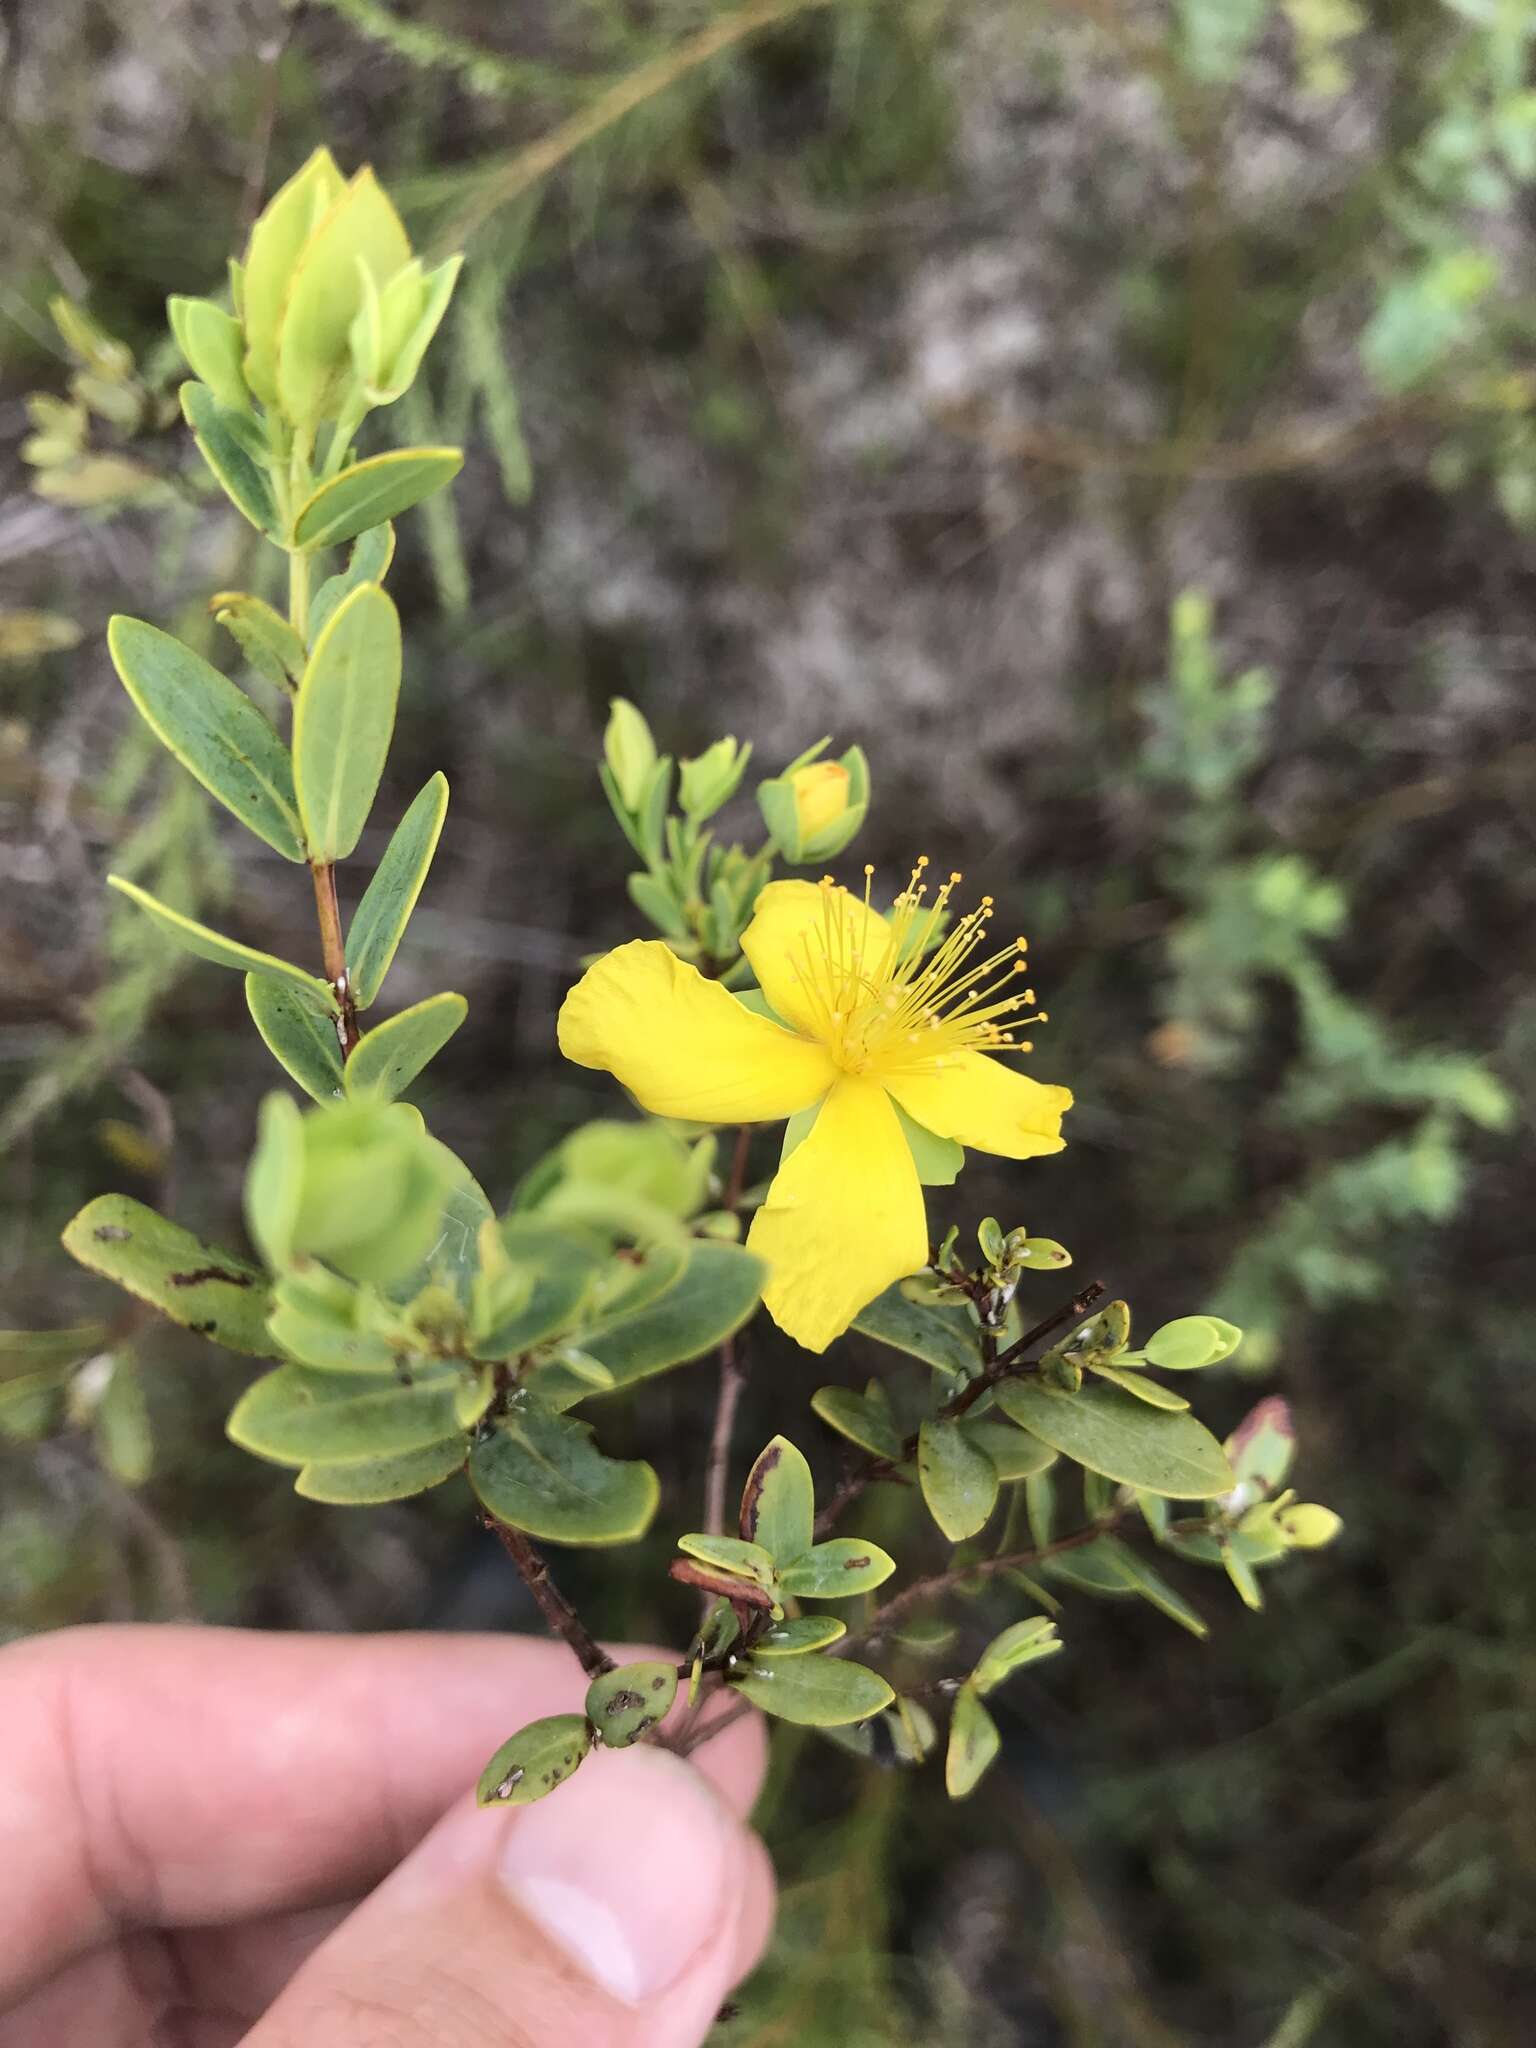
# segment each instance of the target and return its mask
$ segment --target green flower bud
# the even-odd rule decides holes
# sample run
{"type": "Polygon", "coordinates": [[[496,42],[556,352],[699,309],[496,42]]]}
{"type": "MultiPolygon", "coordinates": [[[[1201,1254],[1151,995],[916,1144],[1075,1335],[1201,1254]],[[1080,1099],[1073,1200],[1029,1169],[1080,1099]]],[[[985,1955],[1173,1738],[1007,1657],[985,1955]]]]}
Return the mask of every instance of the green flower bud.
{"type": "Polygon", "coordinates": [[[680,800],[684,812],[697,821],[706,818],[720,809],[735,792],[740,783],[752,751],[750,743],[743,747],[731,736],[715,742],[701,757],[680,763],[680,800]]]}
{"type": "Polygon", "coordinates": [[[296,427],[310,430],[339,413],[354,377],[349,331],[365,299],[364,271],[380,289],[411,263],[411,247],[402,223],[371,169],[364,168],[320,220],[304,243],[294,268],[278,334],[277,383],[282,412],[296,427]]]}
{"type": "Polygon", "coordinates": [[[604,736],[605,760],[622,803],[631,814],[636,813],[644,800],[650,775],[657,759],[657,751],[648,725],[642,714],[626,699],[616,698],[611,701],[610,717],[604,736]]]}
{"type": "Polygon", "coordinates": [[[1343,1529],[1341,1516],[1326,1507],[1318,1504],[1300,1503],[1283,1510],[1276,1518],[1278,1528],[1288,1547],[1300,1549],[1320,1548],[1330,1544],[1343,1529]]]}
{"type": "Polygon", "coordinates": [[[365,263],[358,266],[364,300],[348,331],[353,368],[371,406],[392,404],[409,389],[449,304],[464,260],[456,255],[427,275],[416,257],[381,288],[365,263]]]}
{"type": "Polygon", "coordinates": [[[175,338],[193,374],[209,387],[222,405],[241,411],[249,409],[249,396],[243,372],[244,339],[240,323],[208,299],[174,296],[167,301],[167,312],[175,338]]]}
{"type": "Polygon", "coordinates": [[[260,1168],[268,1177],[267,1189],[248,1188],[248,1203],[256,1215],[258,1200],[268,1216],[284,1210],[281,1233],[269,1227],[262,1233],[269,1256],[313,1255],[352,1280],[386,1288],[411,1276],[439,1237],[450,1157],[426,1132],[418,1115],[405,1105],[361,1100],[322,1106],[303,1116],[298,1147],[284,1146],[283,1174],[290,1186],[277,1203],[270,1183],[279,1163],[266,1142],[252,1162],[253,1184],[260,1168]]]}
{"type": "Polygon", "coordinates": [[[317,225],[346,189],[345,181],[328,149],[321,148],[277,191],[252,227],[236,293],[246,339],[245,379],[252,390],[269,407],[278,403],[277,367],[279,339],[287,296],[297,262],[317,225]]]}
{"type": "Polygon", "coordinates": [[[836,761],[819,760],[820,746],[793,763],[778,777],[759,785],[758,798],[765,824],[785,859],[796,865],[824,861],[843,851],[855,837],[867,813],[869,794],[868,766],[862,750],[855,745],[836,761]]]}

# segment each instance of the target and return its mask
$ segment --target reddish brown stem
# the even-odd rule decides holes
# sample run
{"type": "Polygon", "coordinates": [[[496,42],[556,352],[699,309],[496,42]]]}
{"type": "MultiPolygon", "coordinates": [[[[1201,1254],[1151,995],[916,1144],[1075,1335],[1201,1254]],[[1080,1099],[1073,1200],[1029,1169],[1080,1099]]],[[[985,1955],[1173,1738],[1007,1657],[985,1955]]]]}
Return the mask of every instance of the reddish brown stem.
{"type": "MultiPolygon", "coordinates": [[[[710,1534],[725,1533],[730,1453],[737,1411],[746,1379],[746,1356],[734,1335],[719,1346],[719,1373],[717,1399],[706,1472],[703,1528],[710,1534]]],[[[746,1179],[751,1137],[750,1126],[742,1125],[737,1133],[725,1196],[726,1210],[734,1213],[739,1206],[746,1179]]]]}
{"type": "Polygon", "coordinates": [[[571,1605],[551,1579],[544,1558],[524,1534],[488,1514],[484,1524],[496,1534],[552,1632],[562,1638],[575,1655],[589,1679],[595,1679],[618,1667],[590,1634],[571,1605]]]}
{"type": "Polygon", "coordinates": [[[348,979],[345,952],[333,866],[328,863],[313,863],[312,871],[325,974],[338,1003],[337,1032],[343,1060],[349,1057],[360,1039],[357,1017],[348,979]]]}

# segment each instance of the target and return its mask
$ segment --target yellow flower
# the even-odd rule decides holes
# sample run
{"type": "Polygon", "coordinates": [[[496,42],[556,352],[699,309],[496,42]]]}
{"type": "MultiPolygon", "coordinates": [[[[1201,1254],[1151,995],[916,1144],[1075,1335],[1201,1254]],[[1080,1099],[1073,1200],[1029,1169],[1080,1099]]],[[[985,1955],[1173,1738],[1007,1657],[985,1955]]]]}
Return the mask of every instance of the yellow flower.
{"type": "Polygon", "coordinates": [[[990,897],[940,937],[955,876],[929,899],[921,863],[887,919],[841,887],[792,880],[773,883],[762,891],[741,944],[773,1017],[749,1008],[658,941],[632,941],[597,961],[565,999],[558,1026],[561,1049],[575,1064],[610,1071],[654,1114],[714,1124],[776,1121],[816,1107],[814,1126],[784,1158],[747,1241],[772,1269],[764,1301],[778,1324],[810,1351],[822,1351],[887,1285],[922,1268],[928,1257],[926,1217],[917,1168],[896,1109],[942,1138],[1019,1160],[1062,1150],[1059,1124],[1072,1099],[1068,1089],[1040,1084],[1004,1064],[997,1054],[1032,1049],[1016,1035],[1033,992],[1009,992],[1025,968],[1023,939],[980,959],[992,908],[990,897]]]}

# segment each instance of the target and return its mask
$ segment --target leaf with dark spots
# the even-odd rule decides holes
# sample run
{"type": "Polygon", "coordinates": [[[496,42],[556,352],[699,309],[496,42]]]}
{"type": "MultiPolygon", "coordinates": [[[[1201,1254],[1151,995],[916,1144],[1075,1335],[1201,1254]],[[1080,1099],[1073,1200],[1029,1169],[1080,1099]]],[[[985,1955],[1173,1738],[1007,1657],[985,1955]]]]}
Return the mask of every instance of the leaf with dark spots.
{"type": "Polygon", "coordinates": [[[207,1282],[220,1282],[241,1288],[248,1288],[253,1285],[257,1276],[248,1272],[227,1271],[215,1266],[210,1266],[186,1272],[173,1272],[168,1276],[170,1285],[179,1288],[194,1286],[207,1282]]]}

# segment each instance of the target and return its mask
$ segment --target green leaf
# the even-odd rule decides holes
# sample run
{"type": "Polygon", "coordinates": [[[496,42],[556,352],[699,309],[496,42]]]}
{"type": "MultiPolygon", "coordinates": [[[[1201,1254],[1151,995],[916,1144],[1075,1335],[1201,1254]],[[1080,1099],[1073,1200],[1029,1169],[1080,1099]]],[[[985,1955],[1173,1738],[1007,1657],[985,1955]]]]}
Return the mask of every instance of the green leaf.
{"type": "Polygon", "coordinates": [[[120,1355],[113,1360],[111,1374],[93,1418],[93,1436],[97,1454],[112,1473],[127,1487],[139,1487],[149,1478],[153,1464],[154,1443],[151,1423],[140,1377],[131,1355],[120,1355]]]}
{"type": "Polygon", "coordinates": [[[362,584],[343,601],[315,641],[297,693],[293,726],[293,782],[312,860],[326,864],[346,857],[353,852],[372,807],[394,729],[402,661],[399,619],[393,602],[378,584],[362,584]]]}
{"type": "Polygon", "coordinates": [[[774,1583],[774,1558],[763,1546],[748,1540],[702,1532],[688,1532],[677,1538],[679,1550],[716,1569],[749,1580],[765,1590],[771,1590],[774,1583]]]}
{"type": "Polygon", "coordinates": [[[412,803],[396,829],[352,921],[345,946],[349,980],[356,1008],[364,1011],[376,999],[422,889],[438,843],[448,803],[448,783],[439,772],[430,779],[412,803]]]}
{"type": "Polygon", "coordinates": [[[1144,1353],[1148,1362],[1158,1368],[1173,1370],[1196,1370],[1218,1360],[1225,1352],[1221,1334],[1211,1319],[1201,1315],[1192,1315],[1176,1319],[1160,1327],[1145,1344],[1144,1353]]]}
{"type": "Polygon", "coordinates": [[[1089,1362],[1088,1370],[1149,1406],[1167,1412],[1182,1412],[1189,1410],[1190,1404],[1186,1398],[1148,1378],[1138,1370],[1089,1362]]]}
{"type": "Polygon", "coordinates": [[[917,1462],[923,1497],[940,1530],[952,1542],[960,1542],[977,1533],[991,1516],[1000,1486],[997,1472],[987,1454],[956,1421],[931,1418],[921,1423],[917,1462]]]}
{"type": "Polygon", "coordinates": [[[1055,1622],[1043,1616],[1023,1620],[1006,1629],[989,1644],[974,1669],[969,1684],[979,1696],[989,1693],[1014,1672],[1054,1654],[1063,1648],[1055,1622]]]}
{"type": "Polygon", "coordinates": [[[831,1386],[818,1389],[811,1398],[812,1410],[830,1427],[875,1456],[898,1462],[903,1456],[903,1439],[890,1411],[889,1401],[880,1382],[872,1380],[864,1396],[846,1388],[831,1386]]]}
{"type": "Polygon", "coordinates": [[[778,1577],[780,1590],[786,1597],[843,1598],[867,1593],[885,1582],[895,1571],[895,1561],[878,1546],[858,1539],[836,1538],[820,1544],[781,1567],[778,1577]]]}
{"type": "Polygon", "coordinates": [[[967,1684],[956,1694],[953,1706],[945,1770],[946,1789],[951,1799],[962,1799],[973,1791],[1000,1751],[1000,1737],[995,1723],[973,1688],[967,1684]]]}
{"type": "Polygon", "coordinates": [[[363,1036],[346,1065],[345,1076],[348,1094],[375,1092],[392,1101],[405,1091],[454,1034],[466,1019],[469,1004],[461,995],[445,992],[427,999],[390,1018],[363,1036]]]}
{"type": "Polygon", "coordinates": [[[312,640],[318,636],[342,601],[362,583],[382,584],[393,559],[395,545],[394,528],[386,522],[361,533],[354,542],[345,571],[329,577],[315,593],[310,606],[309,629],[312,640]]]}
{"type": "Polygon", "coordinates": [[[254,668],[275,686],[289,693],[303,672],[306,657],[303,642],[290,624],[269,603],[245,592],[221,592],[209,601],[215,620],[230,632],[254,668]]]}
{"type": "Polygon", "coordinates": [[[891,1705],[895,1692],[881,1675],[852,1661],[824,1656],[794,1656],[780,1660],[754,1655],[729,1681],[732,1687],[768,1714],[799,1725],[829,1727],[861,1721],[891,1705]]]}
{"type": "Polygon", "coordinates": [[[624,1665],[593,1680],[585,1699],[586,1715],[604,1746],[617,1749],[630,1746],[664,1718],[676,1698],[679,1680],[675,1666],[661,1661],[643,1661],[624,1665]]]}
{"type": "Polygon", "coordinates": [[[263,1041],[285,1072],[317,1102],[336,1100],[345,1092],[344,1075],[333,1006],[291,980],[278,980],[265,973],[248,972],[244,980],[247,1007],[263,1041]]]}
{"type": "Polygon", "coordinates": [[[161,902],[125,877],[109,874],[106,882],[151,917],[160,928],[185,950],[213,963],[243,973],[277,977],[296,984],[314,1000],[328,1007],[334,1007],[330,990],[326,984],[299,967],[219,934],[161,902]]]}
{"type": "Polygon", "coordinates": [[[1046,1470],[1054,1461],[1056,1454],[1051,1448],[1011,1423],[992,1418],[975,1418],[967,1416],[958,1423],[963,1432],[991,1461],[999,1481],[1005,1484],[1027,1479],[1046,1470]]]}
{"type": "Polygon", "coordinates": [[[910,1302],[900,1294],[898,1283],[865,1307],[854,1320],[853,1328],[867,1336],[946,1370],[970,1378],[980,1360],[977,1333],[965,1310],[939,1309],[910,1302]]]}
{"type": "Polygon", "coordinates": [[[687,1267],[691,1248],[686,1244],[659,1244],[648,1248],[643,1254],[612,1260],[594,1301],[594,1316],[588,1330],[595,1331],[615,1327],[648,1306],[679,1281],[687,1267]]]}
{"type": "Polygon", "coordinates": [[[1129,1587],[1165,1615],[1199,1639],[1205,1639],[1209,1633],[1208,1623],[1154,1568],[1118,1539],[1108,1538],[1113,1566],[1120,1572],[1129,1587]]]}
{"type": "Polygon", "coordinates": [[[108,1325],[101,1323],[92,1323],[69,1328],[40,1331],[0,1330],[0,1384],[43,1373],[64,1371],[83,1360],[100,1348],[107,1335],[108,1325]]]}
{"type": "Polygon", "coordinates": [[[115,615],[108,626],[108,647],[117,673],[141,715],[169,751],[250,830],[285,858],[299,863],[307,859],[288,750],[264,716],[234,683],[171,635],[127,615],[115,615]]]}
{"type": "Polygon", "coordinates": [[[538,1539],[574,1545],[609,1545],[633,1540],[644,1534],[655,1512],[660,1491],[655,1472],[647,1463],[611,1461],[594,1446],[586,1425],[528,1404],[499,1421],[494,1433],[473,1447],[469,1468],[471,1483],[482,1504],[494,1515],[538,1539]]]}
{"type": "MultiPolygon", "coordinates": [[[[477,1335],[476,1350],[479,1356],[495,1359],[517,1356],[572,1326],[601,1266],[599,1254],[580,1239],[556,1227],[513,1216],[500,1225],[501,1240],[511,1262],[534,1270],[532,1292],[519,1293],[514,1308],[477,1335]]],[[[540,1374],[541,1392],[546,1375],[540,1374]]]]}
{"type": "Polygon", "coordinates": [[[305,1143],[301,1116],[291,1097],[276,1090],[264,1099],[259,1112],[258,1140],[247,1169],[244,1194],[247,1228],[269,1266],[282,1267],[292,1255],[293,1240],[302,1204],[305,1143]]]}
{"type": "Polygon", "coordinates": [[[276,540],[279,532],[277,512],[268,477],[254,459],[238,429],[244,415],[221,405],[207,385],[191,380],[180,387],[179,396],[182,411],[206,463],[232,503],[257,530],[276,540]]]}
{"type": "Polygon", "coordinates": [[[324,1319],[295,1305],[280,1283],[278,1303],[268,1320],[269,1335],[293,1361],[318,1371],[359,1375],[374,1379],[394,1374],[397,1354],[385,1338],[375,1332],[324,1319]]]}
{"type": "Polygon", "coordinates": [[[1126,1484],[1179,1499],[1204,1499],[1230,1490],[1234,1479],[1220,1445],[1192,1415],[1166,1413],[1132,1400],[1117,1389],[1099,1384],[1085,1385],[1077,1395],[1058,1394],[1024,1380],[1004,1380],[996,1390],[998,1402],[1014,1421],[1073,1461],[1126,1484]]]}
{"type": "Polygon", "coordinates": [[[814,1614],[787,1619],[774,1623],[760,1639],[759,1648],[761,1653],[775,1659],[800,1655],[827,1648],[847,1633],[846,1624],[838,1618],[822,1614],[814,1614]]]}
{"type": "Polygon", "coordinates": [[[529,1724],[499,1748],[480,1776],[475,1797],[479,1806],[529,1804],[547,1795],[574,1773],[593,1745],[594,1733],[585,1715],[568,1713],[548,1717],[529,1724]]]}
{"type": "Polygon", "coordinates": [[[787,1438],[776,1435],[753,1464],[745,1484],[740,1513],[742,1538],[761,1546],[772,1560],[796,1559],[811,1549],[814,1539],[814,1488],[810,1468],[803,1454],[787,1438]]]}
{"type": "Polygon", "coordinates": [[[274,1355],[265,1327],[271,1299],[264,1276],[246,1262],[201,1239],[128,1196],[106,1195],[87,1203],[62,1233],[64,1246],[77,1261],[155,1307],[175,1323],[207,1336],[226,1348],[261,1358],[274,1355]]]}
{"type": "Polygon", "coordinates": [[[371,1505],[413,1497],[431,1489],[462,1469],[468,1447],[462,1431],[440,1441],[385,1458],[364,1459],[342,1464],[306,1464],[293,1482],[295,1492],[308,1499],[336,1505],[371,1505]]]}
{"type": "Polygon", "coordinates": [[[339,544],[393,519],[451,481],[463,465],[463,453],[459,449],[440,447],[391,451],[360,462],[316,490],[300,510],[294,524],[294,540],[299,547],[308,550],[339,544]]]}
{"type": "Polygon", "coordinates": [[[228,1436],[245,1450],[282,1464],[328,1466],[388,1458],[436,1445],[459,1432],[454,1406],[455,1375],[440,1375],[408,1385],[397,1380],[363,1381],[354,1377],[333,1376],[288,1363],[261,1377],[238,1401],[226,1424],[228,1436]]]}
{"type": "Polygon", "coordinates": [[[1091,1543],[1045,1560],[1039,1569],[1047,1576],[1095,1596],[1129,1597],[1135,1590],[1116,1561],[1112,1539],[1100,1536],[1091,1543]]]}
{"type": "Polygon", "coordinates": [[[743,1324],[758,1305],[767,1271],[763,1263],[740,1247],[698,1240],[691,1246],[687,1267],[681,1278],[655,1301],[624,1322],[583,1337],[583,1347],[613,1373],[616,1387],[630,1385],[713,1349],[743,1324]]]}

